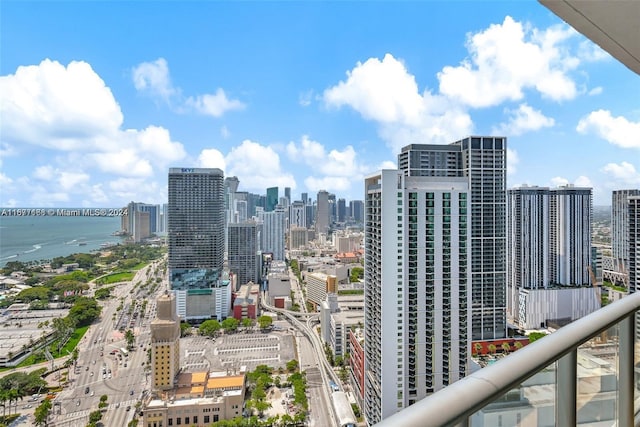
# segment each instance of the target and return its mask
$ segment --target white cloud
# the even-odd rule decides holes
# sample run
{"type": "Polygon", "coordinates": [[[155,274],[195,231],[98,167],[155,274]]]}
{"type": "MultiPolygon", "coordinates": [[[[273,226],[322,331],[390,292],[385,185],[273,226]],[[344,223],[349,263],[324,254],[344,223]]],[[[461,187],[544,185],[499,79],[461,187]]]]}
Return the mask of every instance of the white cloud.
{"type": "MultiPolygon", "coordinates": [[[[334,149],[328,150],[320,142],[310,139],[307,135],[303,135],[299,143],[290,141],[285,148],[287,154],[290,160],[295,163],[302,163],[308,168],[307,177],[304,182],[307,189],[312,192],[324,189],[328,191],[341,192],[348,192],[354,183],[362,183],[365,174],[373,172],[381,168],[367,165],[360,162],[354,148],[348,145],[341,150],[334,149]]],[[[385,162],[381,165],[385,168],[396,168],[395,164],[385,162]]]]}
{"type": "Polygon", "coordinates": [[[509,175],[513,175],[515,174],[517,170],[517,166],[519,162],[519,157],[516,151],[510,148],[506,148],[507,170],[507,174],[509,175]]]}
{"type": "Polygon", "coordinates": [[[316,192],[322,190],[326,190],[331,192],[336,191],[344,192],[349,190],[351,188],[352,180],[346,177],[337,177],[327,176],[318,178],[310,176],[305,179],[305,185],[308,190],[312,192],[316,192]]]}
{"type": "Polygon", "coordinates": [[[589,178],[585,176],[579,176],[572,182],[568,179],[564,177],[555,177],[551,179],[549,187],[553,188],[563,186],[569,185],[573,185],[577,187],[589,187],[593,188],[593,184],[589,178]]]}
{"type": "Polygon", "coordinates": [[[603,92],[603,88],[601,86],[597,86],[597,87],[591,89],[588,93],[589,96],[593,96],[601,94],[603,92]]]}
{"type": "Polygon", "coordinates": [[[168,102],[170,97],[174,95],[177,91],[171,84],[167,62],[164,58],[159,58],[155,61],[151,62],[144,62],[134,67],[132,71],[132,76],[135,88],[140,91],[149,92],[151,95],[158,96],[168,102]]]}
{"type": "Polygon", "coordinates": [[[3,139],[7,142],[27,143],[57,150],[70,150],[85,151],[94,148],[94,138],[98,135],[112,137],[123,121],[123,117],[111,91],[86,62],[73,61],[66,67],[57,62],[46,59],[38,65],[22,66],[17,69],[15,74],[0,77],[0,114],[3,119],[3,139]]]}
{"type": "Polygon", "coordinates": [[[574,185],[578,187],[594,187],[594,186],[590,179],[586,176],[578,176],[574,182],[574,185]]]}
{"type": "Polygon", "coordinates": [[[613,117],[608,110],[600,110],[592,112],[580,120],[577,126],[576,130],[581,133],[586,134],[591,133],[596,135],[612,144],[625,148],[640,148],[640,122],[633,122],[622,116],[613,117]]]}
{"type": "Polygon", "coordinates": [[[223,89],[218,88],[215,94],[206,94],[187,98],[184,104],[201,114],[216,117],[220,117],[228,111],[241,110],[245,108],[245,105],[241,102],[237,100],[227,98],[227,97],[223,89]]]}
{"type": "Polygon", "coordinates": [[[636,170],[635,166],[628,162],[624,161],[619,164],[613,163],[609,163],[602,168],[602,171],[613,178],[616,181],[623,185],[629,185],[636,186],[640,185],[640,171],[636,170]]]}
{"type": "Polygon", "coordinates": [[[107,203],[106,194],[113,200],[112,193],[105,193],[101,180],[107,183],[119,177],[145,177],[146,185],[150,185],[156,172],[163,171],[169,164],[187,157],[183,144],[172,140],[168,130],[157,126],[150,126],[144,129],[122,129],[123,115],[111,91],[86,62],[71,62],[67,66],[47,59],[36,65],[19,67],[14,74],[0,77],[0,113],[3,119],[3,140],[0,156],[21,155],[31,146],[44,147],[43,154],[52,160],[51,164],[38,166],[31,172],[32,180],[26,177],[6,177],[12,180],[12,187],[2,189],[13,193],[13,198],[24,204],[41,200],[43,204],[69,200],[70,195],[82,194],[86,202],[107,203]]]}
{"type": "Polygon", "coordinates": [[[535,131],[547,127],[552,127],[555,123],[553,118],[547,117],[538,110],[533,109],[533,108],[525,103],[524,103],[514,110],[508,109],[504,110],[509,117],[508,122],[502,123],[492,131],[496,134],[512,136],[517,136],[530,131],[535,131]]]}
{"type": "Polygon", "coordinates": [[[204,168],[218,168],[225,172],[226,164],[224,156],[219,150],[211,148],[202,150],[197,160],[197,166],[204,168]]]}
{"type": "Polygon", "coordinates": [[[609,53],[605,51],[596,44],[585,38],[579,45],[577,55],[582,59],[589,62],[594,62],[606,60],[612,59],[609,53]]]}
{"type": "Polygon", "coordinates": [[[323,98],[327,106],[334,107],[349,106],[361,114],[363,118],[380,123],[380,134],[389,144],[395,152],[408,143],[423,142],[442,143],[449,142],[470,133],[473,127],[470,117],[467,113],[444,97],[433,94],[426,89],[421,95],[414,76],[408,72],[403,63],[387,53],[381,61],[377,58],[371,58],[363,63],[358,62],[353,70],[347,72],[347,79],[324,91],[323,98]]]}
{"type": "Polygon", "coordinates": [[[550,187],[557,187],[564,186],[570,184],[570,182],[567,178],[561,177],[555,177],[550,180],[550,187]]]}
{"type": "Polygon", "coordinates": [[[560,101],[574,98],[578,93],[575,85],[568,72],[579,65],[579,59],[570,55],[562,43],[576,33],[571,28],[564,25],[551,27],[545,30],[538,30],[507,16],[502,24],[494,24],[485,30],[468,36],[467,45],[470,57],[457,66],[446,66],[438,75],[441,93],[474,108],[495,106],[507,100],[516,101],[523,99],[525,89],[535,89],[543,96],[556,101],[560,101]]]}
{"type": "Polygon", "coordinates": [[[81,172],[68,172],[62,171],[59,175],[58,182],[61,188],[66,191],[70,191],[82,184],[88,183],[90,178],[88,174],[81,172]]]}
{"type": "Polygon", "coordinates": [[[52,166],[50,165],[46,165],[42,166],[37,166],[33,173],[34,178],[39,179],[37,180],[49,181],[53,180],[56,172],[52,166]]]}
{"type": "Polygon", "coordinates": [[[155,61],[140,63],[132,69],[132,77],[135,88],[140,91],[161,99],[171,106],[175,111],[183,113],[193,111],[197,113],[214,117],[220,117],[228,111],[245,109],[245,104],[238,100],[228,98],[223,88],[218,88],[215,94],[202,94],[185,98],[184,99],[181,88],[173,86],[167,61],[163,58],[159,58],[155,61]]]}
{"type": "Polygon", "coordinates": [[[271,147],[262,145],[256,142],[248,140],[244,140],[239,146],[232,148],[225,158],[226,166],[226,175],[243,177],[242,182],[243,188],[250,190],[257,190],[261,192],[266,188],[272,186],[296,188],[296,183],[294,177],[281,169],[279,154],[271,147]]]}

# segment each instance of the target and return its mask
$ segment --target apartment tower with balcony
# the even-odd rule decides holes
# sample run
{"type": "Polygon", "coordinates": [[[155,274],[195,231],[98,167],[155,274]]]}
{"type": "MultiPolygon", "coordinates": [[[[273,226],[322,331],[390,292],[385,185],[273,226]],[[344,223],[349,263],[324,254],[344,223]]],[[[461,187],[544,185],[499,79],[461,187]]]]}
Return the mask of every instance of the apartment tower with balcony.
{"type": "Polygon", "coordinates": [[[470,230],[471,238],[471,264],[472,286],[471,290],[472,304],[471,340],[486,340],[506,337],[506,164],[506,144],[508,140],[504,137],[471,136],[447,145],[439,145],[413,144],[403,147],[398,157],[398,167],[406,176],[463,177],[468,181],[470,198],[471,222],[470,230]]]}
{"type": "Polygon", "coordinates": [[[170,286],[177,299],[177,313],[186,320],[192,319],[225,318],[228,314],[230,299],[230,291],[227,287],[227,282],[221,281],[224,266],[225,230],[224,176],[220,169],[200,168],[170,168],[168,178],[168,261],[170,286]]]}
{"type": "Polygon", "coordinates": [[[471,272],[471,217],[469,183],[465,177],[409,176],[398,170],[383,170],[365,178],[365,287],[364,412],[368,425],[372,425],[466,375],[468,368],[470,340],[471,272]]]}

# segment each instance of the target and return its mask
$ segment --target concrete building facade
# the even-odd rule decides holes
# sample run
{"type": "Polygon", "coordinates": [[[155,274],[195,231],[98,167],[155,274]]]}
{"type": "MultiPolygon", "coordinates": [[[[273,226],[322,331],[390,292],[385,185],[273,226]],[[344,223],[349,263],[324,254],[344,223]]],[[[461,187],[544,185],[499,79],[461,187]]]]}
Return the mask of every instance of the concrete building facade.
{"type": "Polygon", "coordinates": [[[403,147],[398,157],[398,168],[407,176],[463,177],[467,180],[470,193],[471,227],[472,316],[471,331],[473,340],[484,340],[506,337],[506,192],[506,137],[471,136],[447,145],[436,145],[414,144],[403,147]]]}
{"type": "Polygon", "coordinates": [[[223,271],[225,243],[224,178],[221,169],[189,168],[170,168],[168,179],[168,240],[169,244],[168,253],[169,280],[172,289],[205,289],[213,287],[223,271]]]}
{"type": "Polygon", "coordinates": [[[257,223],[251,221],[249,222],[229,224],[227,227],[228,245],[227,254],[229,270],[236,275],[238,286],[250,282],[259,283],[260,264],[260,258],[259,253],[260,247],[258,227],[257,223]]]}
{"type": "Polygon", "coordinates": [[[368,425],[372,425],[466,375],[470,356],[471,256],[471,198],[467,178],[452,176],[407,176],[403,171],[384,170],[365,178],[365,353],[364,413],[368,425]]]}

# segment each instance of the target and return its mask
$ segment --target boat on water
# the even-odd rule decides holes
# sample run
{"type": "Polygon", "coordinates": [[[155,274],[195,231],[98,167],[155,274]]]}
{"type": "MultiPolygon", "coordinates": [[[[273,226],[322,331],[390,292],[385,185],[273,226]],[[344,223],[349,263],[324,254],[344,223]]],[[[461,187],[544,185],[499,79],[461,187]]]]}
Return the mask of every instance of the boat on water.
{"type": "Polygon", "coordinates": [[[112,246],[116,246],[117,244],[114,242],[105,242],[100,245],[101,248],[107,248],[112,246]]]}

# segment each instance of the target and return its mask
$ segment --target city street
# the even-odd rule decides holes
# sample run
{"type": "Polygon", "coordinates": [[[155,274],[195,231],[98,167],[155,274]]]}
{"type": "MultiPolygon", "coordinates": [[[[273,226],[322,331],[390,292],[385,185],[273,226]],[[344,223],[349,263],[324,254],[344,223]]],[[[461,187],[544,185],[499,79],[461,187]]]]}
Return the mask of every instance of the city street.
{"type": "Polygon", "coordinates": [[[155,262],[138,271],[130,283],[114,287],[114,295],[104,304],[100,322],[91,326],[78,346],[79,356],[76,366],[69,370],[69,386],[54,399],[53,422],[49,425],[62,426],[84,425],[87,421],[89,413],[97,409],[101,395],[108,395],[107,406],[102,419],[104,425],[125,426],[133,418],[136,404],[147,390],[151,376],[145,368],[150,340],[149,322],[155,314],[155,298],[164,287],[159,286],[155,295],[149,295],[146,317],[141,315],[134,321],[133,331],[136,338],[134,348],[130,351],[124,350],[127,346],[124,334],[116,329],[113,317],[122,296],[131,303],[135,303],[136,297],[131,291],[136,283],[145,283],[151,276],[158,262],[155,262]]]}

